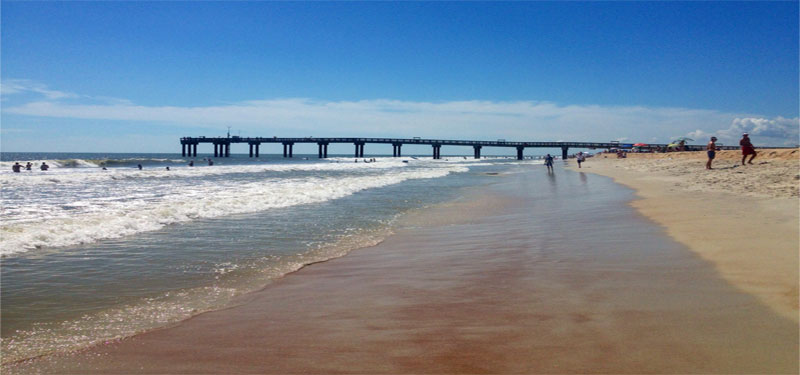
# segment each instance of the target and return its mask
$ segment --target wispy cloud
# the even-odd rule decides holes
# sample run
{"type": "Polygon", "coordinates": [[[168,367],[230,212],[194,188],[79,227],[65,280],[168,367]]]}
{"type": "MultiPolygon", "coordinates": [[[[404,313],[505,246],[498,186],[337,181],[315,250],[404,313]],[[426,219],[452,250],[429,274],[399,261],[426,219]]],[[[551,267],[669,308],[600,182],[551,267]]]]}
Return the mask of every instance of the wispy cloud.
{"type": "Polygon", "coordinates": [[[273,135],[356,136],[412,136],[489,139],[501,138],[523,140],[577,140],[600,141],[623,139],[631,141],[666,142],[677,137],[688,135],[699,140],[712,133],[730,143],[743,129],[752,133],[757,144],[797,144],[797,119],[774,118],[701,109],[633,106],[565,105],[544,101],[460,101],[422,102],[381,99],[352,101],[331,101],[297,98],[254,100],[215,106],[141,106],[126,100],[107,100],[100,104],[76,103],[74,95],[33,85],[27,80],[28,85],[13,85],[2,88],[11,92],[24,90],[37,92],[43,96],[36,100],[2,109],[8,114],[56,118],[123,121],[148,125],[171,124],[189,128],[230,125],[252,135],[269,136],[273,135]]]}
{"type": "Polygon", "coordinates": [[[79,98],[80,96],[73,93],[49,89],[46,85],[29,80],[21,79],[10,79],[4,80],[0,84],[0,94],[4,99],[11,95],[26,93],[34,93],[39,94],[50,100],[54,100],[70,98],[79,98]]]}

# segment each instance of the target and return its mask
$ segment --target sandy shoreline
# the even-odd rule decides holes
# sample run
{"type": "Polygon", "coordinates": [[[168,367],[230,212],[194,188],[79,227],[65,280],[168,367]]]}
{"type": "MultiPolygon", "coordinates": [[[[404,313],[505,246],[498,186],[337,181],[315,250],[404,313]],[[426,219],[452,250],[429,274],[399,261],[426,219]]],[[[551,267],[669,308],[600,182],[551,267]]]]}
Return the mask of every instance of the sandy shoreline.
{"type": "MultiPolygon", "coordinates": [[[[498,183],[458,201],[410,215],[396,234],[379,245],[300,270],[249,296],[239,306],[202,314],[177,325],[72,354],[48,357],[3,369],[8,373],[375,373],[794,373],[798,367],[797,321],[766,306],[762,301],[722,280],[714,264],[692,254],[625,204],[631,194],[614,186],[609,179],[557,169],[553,176],[535,167],[522,174],[498,176],[498,183]]],[[[590,159],[591,170],[600,166],[590,159]]]]}
{"type": "Polygon", "coordinates": [[[617,182],[635,189],[640,198],[631,204],[641,213],[664,227],[670,236],[704,258],[712,262],[724,278],[742,290],[756,296],[787,319],[798,322],[798,250],[800,246],[798,216],[798,198],[800,191],[800,152],[796,149],[763,149],[752,165],[742,166],[740,151],[724,151],[718,152],[711,171],[705,170],[706,152],[691,152],[660,154],[629,154],[629,158],[619,159],[612,155],[599,155],[591,159],[579,170],[611,177],[617,182]]]}

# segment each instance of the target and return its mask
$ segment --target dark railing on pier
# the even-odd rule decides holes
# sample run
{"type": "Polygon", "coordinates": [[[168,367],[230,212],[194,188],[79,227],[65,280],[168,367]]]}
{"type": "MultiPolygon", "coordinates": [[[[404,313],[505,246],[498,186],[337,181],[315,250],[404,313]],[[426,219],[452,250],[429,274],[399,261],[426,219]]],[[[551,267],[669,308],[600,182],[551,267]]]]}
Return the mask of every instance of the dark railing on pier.
{"type": "MultiPolygon", "coordinates": [[[[501,140],[491,141],[426,139],[416,138],[407,139],[403,138],[321,138],[307,137],[303,138],[249,137],[229,136],[231,137],[184,137],[180,140],[183,156],[197,156],[197,146],[201,143],[210,143],[214,145],[214,157],[229,157],[231,144],[236,143],[249,143],[249,157],[258,157],[260,153],[260,144],[265,143],[283,143],[283,157],[293,157],[293,144],[298,143],[318,143],[318,158],[327,158],[327,151],[329,143],[351,143],[355,146],[354,157],[364,157],[364,147],[366,143],[381,144],[393,144],[393,157],[401,156],[401,147],[407,144],[432,146],[434,160],[441,157],[441,146],[472,146],[474,150],[474,158],[480,158],[481,147],[512,147],[517,149],[517,159],[523,159],[523,149],[528,148],[561,148],[564,160],[568,157],[568,148],[597,149],[633,149],[633,144],[613,142],[518,142],[501,140]]],[[[666,149],[667,144],[650,144],[639,148],[645,150],[651,150],[666,149]]],[[[705,145],[684,145],[683,150],[703,150],[705,145]]],[[[719,149],[738,149],[738,146],[720,146],[719,149]]]]}

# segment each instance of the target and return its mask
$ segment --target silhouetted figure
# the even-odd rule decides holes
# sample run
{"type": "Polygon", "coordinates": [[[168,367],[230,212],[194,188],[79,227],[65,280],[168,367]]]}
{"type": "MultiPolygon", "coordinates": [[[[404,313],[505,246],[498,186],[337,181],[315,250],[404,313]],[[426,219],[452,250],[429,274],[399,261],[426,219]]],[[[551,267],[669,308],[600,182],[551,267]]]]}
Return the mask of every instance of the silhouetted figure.
{"type": "Polygon", "coordinates": [[[141,164],[138,164],[137,166],[139,170],[143,170],[141,169],[143,168],[141,164]]]}
{"type": "Polygon", "coordinates": [[[552,156],[549,154],[547,154],[544,160],[545,160],[545,165],[547,168],[549,173],[553,171],[553,156],[552,156]]]}
{"type": "Polygon", "coordinates": [[[17,162],[15,162],[15,163],[12,167],[12,171],[15,173],[20,173],[21,169],[22,166],[17,162]]]}
{"type": "Polygon", "coordinates": [[[39,168],[43,171],[46,171],[50,168],[49,167],[44,161],[39,168]]]}
{"type": "Polygon", "coordinates": [[[28,171],[31,171],[32,169],[32,164],[31,162],[27,162],[25,169],[28,171]]]}
{"type": "Polygon", "coordinates": [[[190,161],[188,165],[188,166],[193,167],[194,165],[194,161],[190,161]]]}

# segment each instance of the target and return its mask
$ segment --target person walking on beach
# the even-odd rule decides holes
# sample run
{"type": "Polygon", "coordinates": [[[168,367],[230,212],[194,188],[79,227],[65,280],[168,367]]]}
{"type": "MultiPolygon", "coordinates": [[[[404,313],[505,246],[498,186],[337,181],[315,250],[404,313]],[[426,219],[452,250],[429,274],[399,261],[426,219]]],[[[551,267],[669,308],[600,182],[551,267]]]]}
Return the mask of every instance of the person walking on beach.
{"type": "Polygon", "coordinates": [[[547,154],[544,160],[545,160],[545,165],[547,168],[549,173],[553,171],[553,157],[549,154],[547,154]]]}
{"type": "Polygon", "coordinates": [[[579,168],[581,168],[581,163],[585,161],[585,157],[583,153],[584,152],[578,152],[578,154],[576,156],[577,163],[579,168]]]}
{"type": "Polygon", "coordinates": [[[708,156],[708,160],[706,164],[706,169],[714,169],[711,167],[712,163],[712,162],[715,157],[715,153],[717,149],[717,147],[715,143],[717,139],[717,138],[712,136],[706,147],[708,156]]]}
{"type": "Polygon", "coordinates": [[[740,141],[740,144],[743,156],[742,159],[742,165],[745,165],[745,160],[748,155],[752,155],[749,160],[747,164],[752,164],[752,160],[756,157],[757,154],[749,138],[749,133],[743,133],[743,137],[740,141]]]}

